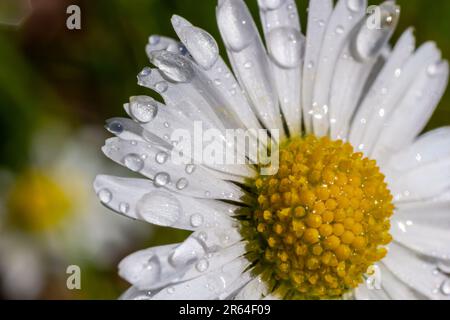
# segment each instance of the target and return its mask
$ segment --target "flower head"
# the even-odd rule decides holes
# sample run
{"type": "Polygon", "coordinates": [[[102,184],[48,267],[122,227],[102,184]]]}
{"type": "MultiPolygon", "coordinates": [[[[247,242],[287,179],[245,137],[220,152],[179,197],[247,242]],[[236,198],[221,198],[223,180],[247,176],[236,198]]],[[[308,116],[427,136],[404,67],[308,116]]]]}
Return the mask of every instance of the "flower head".
{"type": "Polygon", "coordinates": [[[159,93],[166,105],[146,96],[132,97],[125,109],[132,119],[111,119],[106,127],[118,137],[108,140],[103,150],[106,156],[149,179],[133,179],[104,176],[97,177],[95,188],[103,204],[120,213],[155,224],[194,231],[183,243],[155,247],[135,253],[120,262],[120,274],[133,285],[123,298],[164,299],[259,299],[402,298],[450,298],[448,230],[443,222],[449,220],[443,214],[448,203],[449,131],[445,128],[419,136],[446,88],[448,77],[448,66],[433,43],[425,43],[416,51],[412,31],[407,29],[393,48],[389,44],[401,11],[392,0],[367,10],[366,0],[339,0],[334,7],[332,0],[310,0],[306,37],[302,34],[295,2],[291,0],[258,0],[265,45],[243,0],[219,0],[217,8],[217,21],[233,72],[219,55],[218,45],[211,35],[178,16],[172,17],[172,24],[181,41],[151,35],[146,51],[154,68],[145,68],[138,76],[138,83],[159,93]],[[212,143],[197,145],[198,140],[212,143]]]}

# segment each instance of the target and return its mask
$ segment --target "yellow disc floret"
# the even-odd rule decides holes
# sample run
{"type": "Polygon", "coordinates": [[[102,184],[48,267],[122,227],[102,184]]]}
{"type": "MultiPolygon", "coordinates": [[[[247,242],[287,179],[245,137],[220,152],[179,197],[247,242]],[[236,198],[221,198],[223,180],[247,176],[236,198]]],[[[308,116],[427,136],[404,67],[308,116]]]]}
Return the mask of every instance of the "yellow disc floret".
{"type": "Polygon", "coordinates": [[[281,289],[285,294],[285,298],[298,299],[319,299],[338,298],[361,283],[369,267],[386,255],[385,247],[391,240],[389,219],[393,212],[392,197],[382,174],[374,161],[363,157],[362,153],[355,153],[350,144],[312,136],[301,138],[292,138],[284,142],[280,148],[280,166],[277,174],[272,176],[261,176],[254,180],[254,190],[257,202],[251,213],[246,225],[244,236],[253,244],[256,268],[265,274],[273,286],[281,289]]]}

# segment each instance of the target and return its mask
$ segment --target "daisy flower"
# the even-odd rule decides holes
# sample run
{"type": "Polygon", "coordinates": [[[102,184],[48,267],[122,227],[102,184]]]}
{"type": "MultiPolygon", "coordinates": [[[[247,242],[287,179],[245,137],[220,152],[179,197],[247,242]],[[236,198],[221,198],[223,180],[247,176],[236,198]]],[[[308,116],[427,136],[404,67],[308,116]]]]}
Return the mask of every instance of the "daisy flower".
{"type": "Polygon", "coordinates": [[[103,268],[111,265],[119,254],[123,254],[132,243],[148,235],[149,229],[142,225],[136,228],[120,217],[112,219],[98,202],[97,197],[86,189],[100,168],[104,168],[106,164],[95,156],[101,143],[101,133],[98,129],[86,128],[69,136],[67,128],[51,125],[36,134],[30,154],[31,162],[28,168],[17,174],[3,172],[1,189],[0,206],[0,288],[3,296],[14,299],[32,299],[38,297],[49,283],[49,279],[61,279],[61,284],[65,289],[66,269],[69,265],[77,265],[81,267],[92,261],[96,267],[103,268]]]}
{"type": "Polygon", "coordinates": [[[178,16],[173,16],[172,24],[181,42],[164,37],[151,36],[146,51],[155,68],[145,68],[138,76],[138,83],[159,93],[166,105],[146,96],[132,97],[124,108],[133,120],[118,118],[108,121],[108,129],[118,137],[107,140],[103,150],[108,157],[149,179],[132,179],[98,175],[94,184],[101,201],[111,209],[154,224],[193,231],[184,242],[145,249],[124,259],[119,266],[121,276],[133,285],[121,298],[129,299],[450,299],[450,223],[448,212],[450,197],[450,129],[444,128],[420,135],[445,90],[448,76],[448,66],[433,41],[416,48],[412,29],[406,30],[393,47],[389,43],[400,16],[400,8],[391,0],[369,9],[365,0],[310,0],[306,36],[302,34],[295,2],[291,0],[258,0],[263,36],[259,32],[243,0],[219,0],[217,7],[217,21],[233,72],[219,55],[218,45],[211,35],[178,16]],[[216,130],[231,150],[241,150],[250,161],[255,156],[247,152],[252,143],[260,143],[258,136],[249,134],[249,143],[246,148],[226,138],[226,129],[269,130],[271,138],[263,143],[271,155],[278,155],[277,167],[270,175],[264,174],[265,163],[203,163],[181,164],[173,159],[180,142],[172,138],[177,128],[193,133],[196,121],[216,130]]]}

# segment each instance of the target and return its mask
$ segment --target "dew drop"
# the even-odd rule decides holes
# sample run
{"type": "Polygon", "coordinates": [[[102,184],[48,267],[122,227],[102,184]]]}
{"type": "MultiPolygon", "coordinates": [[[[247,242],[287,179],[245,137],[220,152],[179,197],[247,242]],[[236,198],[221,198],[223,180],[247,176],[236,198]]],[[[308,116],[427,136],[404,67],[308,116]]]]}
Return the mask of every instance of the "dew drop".
{"type": "Polygon", "coordinates": [[[374,13],[370,16],[366,18],[366,23],[362,23],[356,31],[351,44],[351,51],[354,58],[360,61],[365,61],[376,58],[385,47],[397,25],[399,14],[398,8],[393,1],[387,1],[379,6],[379,13],[374,13]],[[380,17],[377,15],[381,15],[382,23],[380,27],[376,22],[380,17]],[[388,17],[391,21],[388,23],[383,23],[387,18],[388,17]]]}
{"type": "Polygon", "coordinates": [[[168,173],[164,172],[161,172],[156,174],[154,181],[155,186],[160,187],[162,187],[166,185],[170,182],[170,176],[168,173]]]}
{"type": "Polygon", "coordinates": [[[108,131],[112,133],[117,135],[122,133],[124,130],[124,128],[122,122],[117,120],[113,120],[115,121],[108,122],[106,127],[108,131]]]}
{"type": "Polygon", "coordinates": [[[184,178],[180,178],[177,182],[176,184],[176,188],[179,190],[181,190],[185,189],[188,185],[188,180],[184,178]]]}
{"type": "Polygon", "coordinates": [[[438,65],[436,64],[431,64],[427,69],[427,74],[432,77],[436,76],[438,73],[438,65]]]}
{"type": "Polygon", "coordinates": [[[450,279],[448,279],[444,281],[441,285],[440,289],[443,294],[447,296],[450,296],[450,279]]]}
{"type": "Polygon", "coordinates": [[[129,210],[129,204],[124,202],[123,202],[119,204],[119,210],[121,213],[126,214],[129,210]]]}
{"type": "Polygon", "coordinates": [[[152,98],[145,96],[138,96],[130,98],[130,114],[133,118],[139,122],[143,123],[147,123],[151,121],[156,117],[158,109],[157,103],[152,98]]]}
{"type": "Polygon", "coordinates": [[[135,172],[138,172],[142,170],[144,166],[144,162],[139,156],[139,155],[133,153],[125,156],[123,162],[126,167],[131,170],[135,172]]]}
{"type": "Polygon", "coordinates": [[[363,6],[363,2],[365,1],[359,0],[347,0],[347,6],[351,11],[355,12],[359,12],[363,6]]]}
{"type": "Polygon", "coordinates": [[[340,26],[337,26],[335,31],[337,35],[338,33],[339,35],[344,33],[344,29],[343,26],[339,25],[340,26]]]}
{"type": "Polygon", "coordinates": [[[164,93],[166,90],[167,92],[168,86],[167,82],[163,81],[156,83],[155,88],[158,93],[164,93]]]}
{"type": "Polygon", "coordinates": [[[249,61],[248,61],[244,63],[244,67],[247,69],[250,69],[252,67],[252,63],[249,61]]]}
{"type": "Polygon", "coordinates": [[[149,37],[149,44],[152,45],[158,45],[156,44],[160,43],[161,38],[159,37],[161,36],[153,35],[149,37]]]}
{"type": "Polygon", "coordinates": [[[162,151],[163,152],[158,152],[155,157],[155,161],[159,164],[163,164],[167,161],[168,157],[168,154],[167,153],[162,151]]]}
{"type": "Polygon", "coordinates": [[[182,208],[178,199],[170,193],[161,191],[154,191],[144,195],[136,204],[136,213],[144,220],[148,222],[162,226],[173,226],[180,218],[182,208]]]}
{"type": "Polygon", "coordinates": [[[217,11],[217,20],[219,28],[221,31],[224,42],[229,49],[235,52],[240,52],[251,44],[256,36],[255,28],[253,24],[249,23],[252,19],[249,10],[243,1],[220,1],[217,11]]]}
{"type": "Polygon", "coordinates": [[[293,28],[288,28],[285,27],[281,28],[277,28],[271,31],[268,36],[268,47],[269,53],[272,59],[280,66],[286,68],[292,68],[296,67],[300,64],[302,57],[302,50],[304,41],[299,31],[293,28]]]}
{"type": "Polygon", "coordinates": [[[197,262],[195,268],[196,266],[196,269],[200,272],[205,272],[209,267],[209,263],[206,259],[202,259],[197,262]]]}
{"type": "Polygon", "coordinates": [[[280,7],[286,1],[284,0],[263,0],[262,3],[265,8],[269,10],[274,10],[280,7]]]}
{"type": "Polygon", "coordinates": [[[152,72],[150,67],[145,67],[139,74],[138,76],[143,77],[145,77],[151,74],[151,72],[152,72]]]}
{"type": "Polygon", "coordinates": [[[190,220],[191,225],[196,228],[201,226],[203,224],[204,220],[203,216],[200,214],[196,213],[196,214],[191,215],[190,220]]]}
{"type": "Polygon", "coordinates": [[[175,288],[173,287],[169,287],[167,290],[168,293],[171,294],[175,293],[175,288]]]}
{"type": "Polygon", "coordinates": [[[183,40],[188,50],[194,59],[199,65],[205,69],[210,69],[215,64],[218,59],[219,55],[219,51],[217,43],[211,35],[205,31],[196,27],[189,26],[182,29],[180,33],[183,40]]]}
{"type": "Polygon", "coordinates": [[[108,204],[112,199],[112,193],[107,189],[103,189],[99,191],[98,196],[101,202],[105,204],[108,204]]]}
{"type": "Polygon", "coordinates": [[[171,80],[178,82],[185,83],[190,81],[194,76],[194,71],[192,66],[192,62],[185,57],[168,51],[156,51],[151,53],[150,58],[151,62],[156,66],[171,80]]]}
{"type": "Polygon", "coordinates": [[[185,171],[187,174],[191,174],[195,171],[196,167],[196,166],[192,164],[188,164],[187,166],[186,164],[185,171]]]}

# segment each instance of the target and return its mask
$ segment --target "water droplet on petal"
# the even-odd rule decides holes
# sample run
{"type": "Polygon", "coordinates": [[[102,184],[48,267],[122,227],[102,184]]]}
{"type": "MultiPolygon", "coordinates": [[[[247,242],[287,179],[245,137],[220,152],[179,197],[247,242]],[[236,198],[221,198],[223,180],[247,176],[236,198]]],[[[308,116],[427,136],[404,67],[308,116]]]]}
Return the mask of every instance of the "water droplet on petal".
{"type": "Polygon", "coordinates": [[[163,226],[172,226],[179,220],[181,213],[181,205],[176,197],[167,192],[158,191],[154,191],[144,195],[136,204],[136,211],[139,216],[147,222],[163,226]]]}
{"type": "Polygon", "coordinates": [[[160,187],[162,187],[166,185],[170,182],[170,176],[168,173],[164,172],[161,172],[156,174],[154,181],[155,186],[160,187]]]}
{"type": "MultiPolygon", "coordinates": [[[[263,0],[262,3],[265,9],[272,10],[278,9],[280,6],[284,4],[285,0],[263,0]]],[[[291,5],[290,5],[291,7],[293,6],[291,5]]]]}
{"type": "Polygon", "coordinates": [[[119,210],[121,213],[126,214],[129,210],[129,204],[124,202],[123,202],[119,204],[119,210]]]}
{"type": "Polygon", "coordinates": [[[155,157],[156,162],[159,164],[163,164],[167,161],[168,157],[168,154],[166,152],[162,151],[163,152],[158,152],[155,157]]]}
{"type": "Polygon", "coordinates": [[[450,279],[445,280],[443,283],[442,283],[440,288],[442,293],[445,295],[450,296],[450,279]]]}
{"type": "Polygon", "coordinates": [[[156,66],[170,79],[176,82],[189,82],[194,76],[194,71],[191,62],[184,56],[163,50],[159,51],[155,51],[150,54],[150,59],[152,63],[156,66]]]}
{"type": "Polygon", "coordinates": [[[196,269],[200,272],[205,272],[209,267],[209,263],[206,259],[203,259],[199,260],[196,264],[196,269]]]}
{"type": "Polygon", "coordinates": [[[98,196],[101,202],[105,204],[108,204],[112,199],[112,193],[107,189],[103,189],[98,192],[98,196]]]}
{"type": "Polygon", "coordinates": [[[358,12],[363,8],[364,0],[347,0],[347,6],[350,10],[354,12],[358,12]]]}
{"type": "Polygon", "coordinates": [[[380,27],[378,20],[379,18],[378,13],[374,13],[365,21],[359,25],[359,29],[356,33],[351,44],[351,51],[354,58],[360,61],[366,61],[377,57],[391,37],[399,19],[399,10],[395,3],[390,1],[386,1],[379,6],[382,21],[385,21],[387,17],[390,17],[390,23],[383,23],[380,27]]]}
{"type": "Polygon", "coordinates": [[[217,21],[224,41],[227,47],[231,50],[237,52],[241,51],[250,45],[253,41],[257,34],[255,31],[255,27],[252,22],[252,18],[247,7],[243,1],[221,1],[217,11],[217,21]]]}
{"type": "Polygon", "coordinates": [[[122,122],[118,120],[114,120],[112,121],[107,123],[106,127],[108,131],[112,133],[117,135],[122,133],[124,129],[122,122]]]}
{"type": "Polygon", "coordinates": [[[219,51],[217,43],[211,35],[205,31],[196,27],[189,26],[182,29],[181,32],[181,38],[186,46],[188,50],[194,59],[199,65],[205,69],[210,69],[216,62],[219,56],[219,51]]]}
{"type": "Polygon", "coordinates": [[[139,74],[138,76],[143,77],[145,77],[151,74],[151,72],[152,72],[150,67],[145,67],[139,74]]]}
{"type": "Polygon", "coordinates": [[[175,288],[173,287],[169,287],[167,290],[167,291],[169,294],[173,294],[175,292],[175,288]]]}
{"type": "Polygon", "coordinates": [[[337,35],[338,33],[339,35],[344,33],[344,27],[340,25],[338,26],[337,26],[335,31],[337,35]]]}
{"type": "Polygon", "coordinates": [[[303,45],[304,41],[299,31],[293,28],[278,28],[271,31],[268,36],[268,49],[271,56],[276,63],[282,67],[287,68],[292,68],[296,67],[300,64],[302,57],[302,53],[303,45]]]}
{"type": "Polygon", "coordinates": [[[144,166],[144,162],[139,155],[133,153],[126,156],[125,157],[123,161],[126,167],[131,170],[135,172],[138,172],[142,170],[144,166]]]}
{"type": "Polygon", "coordinates": [[[156,35],[153,35],[149,37],[149,44],[152,45],[157,45],[160,41],[161,40],[160,36],[156,35]]]}
{"type": "Polygon", "coordinates": [[[185,171],[188,174],[192,174],[195,170],[196,166],[192,164],[188,164],[187,166],[186,164],[185,171]]]}
{"type": "Polygon", "coordinates": [[[252,67],[252,63],[249,61],[248,61],[244,63],[244,67],[247,69],[250,69],[252,67]]]}
{"type": "Polygon", "coordinates": [[[196,228],[201,226],[203,223],[204,219],[202,215],[197,213],[195,214],[193,214],[190,218],[190,222],[192,226],[196,228]]]}
{"type": "Polygon", "coordinates": [[[176,184],[176,188],[179,190],[181,190],[185,189],[188,185],[188,180],[184,178],[180,178],[177,182],[176,184]]]}
{"type": "Polygon", "coordinates": [[[168,86],[167,82],[163,81],[162,81],[160,82],[159,82],[155,84],[155,88],[158,93],[164,93],[166,90],[167,92],[168,86]]]}
{"type": "Polygon", "coordinates": [[[152,98],[145,96],[137,96],[130,99],[130,115],[137,121],[143,123],[147,123],[151,121],[156,117],[158,109],[157,103],[152,98]]]}

